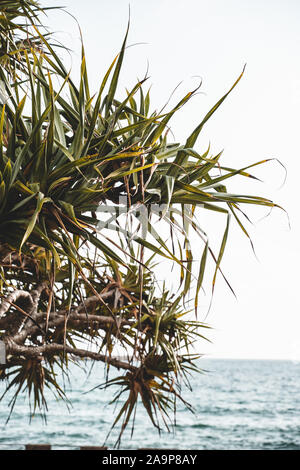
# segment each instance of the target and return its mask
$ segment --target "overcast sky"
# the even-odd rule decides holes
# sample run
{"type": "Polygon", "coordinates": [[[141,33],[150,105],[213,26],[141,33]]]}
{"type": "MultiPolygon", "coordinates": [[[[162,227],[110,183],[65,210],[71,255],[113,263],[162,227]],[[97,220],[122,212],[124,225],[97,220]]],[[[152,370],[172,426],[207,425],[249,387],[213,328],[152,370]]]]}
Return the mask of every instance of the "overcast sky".
{"type": "MultiPolygon", "coordinates": [[[[195,148],[200,151],[206,149],[210,141],[213,154],[224,149],[223,162],[237,168],[268,158],[278,158],[288,170],[286,184],[280,189],[284,176],[283,168],[275,161],[255,170],[255,174],[264,180],[264,184],[234,182],[234,190],[266,196],[283,206],[289,214],[291,229],[283,212],[274,209],[269,217],[259,220],[267,211],[250,211],[255,225],[250,229],[257,256],[253,255],[249,243],[238,228],[232,228],[231,237],[224,260],[223,268],[237,295],[237,301],[231,294],[222,279],[218,279],[214,301],[207,321],[215,329],[211,333],[212,345],[200,344],[199,351],[214,357],[254,358],[279,358],[300,359],[300,306],[299,295],[300,235],[298,193],[300,169],[299,127],[300,91],[300,2],[296,0],[173,0],[131,0],[131,23],[128,44],[140,44],[127,49],[120,85],[120,94],[124,97],[124,89],[131,86],[149,70],[153,110],[162,106],[178,83],[182,82],[175,95],[173,104],[202,79],[201,92],[170,122],[176,141],[183,142],[209,109],[232,85],[247,62],[246,70],[241,82],[206,126],[195,148]]],[[[128,1],[120,0],[54,0],[51,5],[64,5],[78,20],[82,28],[92,89],[95,93],[106,70],[121,46],[128,20],[128,1]]],[[[78,72],[80,56],[79,34],[73,19],[61,12],[49,15],[48,25],[60,32],[59,39],[72,50],[72,65],[75,76],[78,72]]],[[[208,223],[212,232],[220,233],[225,227],[208,219],[208,223]]],[[[205,313],[210,295],[201,304],[205,313]]]]}

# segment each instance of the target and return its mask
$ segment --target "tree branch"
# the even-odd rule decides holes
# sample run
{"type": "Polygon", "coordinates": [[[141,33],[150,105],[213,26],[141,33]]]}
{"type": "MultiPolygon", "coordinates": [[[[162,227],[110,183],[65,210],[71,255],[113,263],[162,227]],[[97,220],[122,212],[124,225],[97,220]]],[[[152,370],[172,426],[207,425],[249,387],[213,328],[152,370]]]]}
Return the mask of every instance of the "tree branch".
{"type": "Polygon", "coordinates": [[[89,358],[94,360],[103,362],[111,365],[119,369],[123,369],[135,372],[138,368],[116,358],[111,357],[91,351],[80,349],[70,347],[58,344],[48,344],[36,347],[21,346],[17,344],[11,339],[5,338],[6,347],[7,355],[11,354],[15,356],[23,356],[27,358],[32,358],[41,359],[46,356],[54,355],[58,353],[63,352],[79,357],[84,358],[89,358]]]}
{"type": "MultiPolygon", "coordinates": [[[[106,325],[111,325],[117,323],[118,327],[125,325],[132,325],[132,323],[117,316],[114,320],[112,317],[96,315],[71,313],[68,318],[68,325],[75,325],[77,326],[81,324],[83,325],[88,324],[91,322],[98,325],[98,328],[104,327],[106,325]]],[[[12,337],[13,341],[18,344],[22,343],[30,336],[39,333],[41,329],[45,327],[46,314],[44,311],[43,314],[38,317],[40,327],[32,325],[31,328],[27,327],[12,337]],[[44,320],[42,324],[40,320],[44,320]]],[[[61,311],[55,318],[48,322],[48,329],[60,326],[64,324],[65,320],[64,314],[61,311]]],[[[0,324],[0,330],[1,328],[1,322],[0,324]]]]}
{"type": "Polygon", "coordinates": [[[34,302],[30,293],[26,291],[22,290],[14,290],[8,297],[4,298],[3,299],[0,306],[0,319],[6,314],[11,306],[11,305],[15,304],[18,299],[23,298],[29,301],[31,309],[34,308],[34,302]]]}

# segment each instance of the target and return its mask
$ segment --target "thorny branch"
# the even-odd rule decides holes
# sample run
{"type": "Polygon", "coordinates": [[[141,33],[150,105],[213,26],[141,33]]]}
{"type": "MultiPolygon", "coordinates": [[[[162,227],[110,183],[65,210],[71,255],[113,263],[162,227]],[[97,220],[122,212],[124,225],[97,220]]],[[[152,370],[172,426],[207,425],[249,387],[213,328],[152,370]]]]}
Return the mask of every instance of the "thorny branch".
{"type": "MultiPolygon", "coordinates": [[[[17,289],[3,299],[0,305],[0,330],[11,330],[11,324],[10,309],[15,307],[18,312],[18,308],[28,315],[21,323],[19,321],[17,331],[15,326],[11,334],[5,334],[2,338],[6,345],[6,351],[8,356],[16,357],[20,356],[43,359],[61,352],[71,354],[83,358],[87,358],[102,362],[127,370],[135,370],[135,367],[117,359],[101,354],[84,349],[71,348],[58,343],[53,342],[40,345],[25,345],[25,341],[31,340],[45,331],[47,316],[47,312],[38,312],[38,306],[41,294],[46,287],[45,283],[39,285],[36,289],[29,292],[17,289]],[[17,304],[20,300],[24,301],[25,298],[26,304],[22,308],[27,308],[27,312],[20,308],[17,304]]],[[[77,306],[73,307],[68,317],[68,323],[69,327],[74,327],[78,329],[86,329],[86,327],[106,330],[110,326],[117,324],[119,328],[124,325],[131,325],[133,323],[119,317],[112,318],[111,316],[92,314],[87,311],[90,309],[94,309],[99,300],[98,296],[90,296],[77,306]]],[[[56,312],[50,312],[48,324],[48,328],[53,335],[53,329],[58,329],[64,326],[67,310],[63,309],[56,312]]],[[[106,300],[113,296],[113,292],[108,291],[101,294],[102,300],[106,300]]]]}

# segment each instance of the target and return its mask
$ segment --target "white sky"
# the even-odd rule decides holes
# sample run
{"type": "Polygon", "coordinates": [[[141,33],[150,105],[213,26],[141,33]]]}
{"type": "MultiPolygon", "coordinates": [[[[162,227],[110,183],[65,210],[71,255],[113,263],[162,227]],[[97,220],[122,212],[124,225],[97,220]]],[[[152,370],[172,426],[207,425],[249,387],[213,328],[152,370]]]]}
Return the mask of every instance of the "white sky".
{"type": "MultiPolygon", "coordinates": [[[[252,172],[264,180],[264,184],[244,180],[245,188],[237,179],[233,187],[247,194],[259,194],[270,198],[285,208],[289,214],[291,226],[289,231],[286,215],[275,209],[270,216],[258,222],[266,211],[251,212],[255,224],[250,231],[258,259],[253,256],[249,243],[238,228],[233,228],[222,267],[237,295],[237,301],[230,293],[222,279],[218,278],[213,306],[206,321],[215,329],[209,336],[213,341],[212,345],[201,344],[199,350],[213,357],[300,359],[300,317],[299,298],[300,232],[297,193],[300,164],[299,127],[300,89],[300,2],[295,0],[175,0],[130,0],[131,22],[128,44],[145,43],[127,49],[119,94],[124,97],[124,88],[134,86],[136,79],[144,77],[148,61],[153,110],[161,107],[179,82],[183,81],[170,104],[175,104],[189,90],[193,89],[201,76],[203,81],[201,92],[170,122],[176,141],[183,142],[210,108],[232,85],[247,62],[246,71],[242,80],[207,125],[198,141],[196,149],[205,150],[211,141],[212,152],[217,153],[224,148],[223,163],[239,168],[266,158],[278,158],[288,170],[287,182],[279,189],[285,173],[277,163],[269,163],[252,172]]],[[[54,0],[51,5],[64,5],[79,21],[82,28],[92,89],[96,93],[105,72],[120,48],[126,29],[128,17],[128,0],[54,0]]],[[[79,33],[71,17],[63,13],[51,13],[47,24],[60,33],[61,42],[73,49],[73,68],[76,76],[79,67],[80,51],[79,33]]],[[[225,219],[222,227],[207,221],[214,232],[222,233],[225,219]]],[[[203,311],[206,310],[209,295],[203,301],[203,311]]]]}

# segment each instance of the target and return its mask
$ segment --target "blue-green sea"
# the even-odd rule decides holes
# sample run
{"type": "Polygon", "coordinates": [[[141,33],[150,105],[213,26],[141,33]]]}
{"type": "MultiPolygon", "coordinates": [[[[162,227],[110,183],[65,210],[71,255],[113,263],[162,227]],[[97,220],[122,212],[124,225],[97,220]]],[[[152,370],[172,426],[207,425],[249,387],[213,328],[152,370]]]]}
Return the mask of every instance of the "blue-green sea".
{"type": "MultiPolygon", "coordinates": [[[[159,435],[152,425],[145,411],[140,406],[137,411],[135,429],[132,436],[130,428],[124,433],[120,449],[133,449],[148,448],[213,450],[218,449],[234,450],[241,449],[259,450],[280,449],[300,449],[300,363],[289,361],[283,361],[200,359],[199,366],[207,372],[194,375],[191,379],[192,391],[183,388],[183,397],[194,406],[194,415],[178,403],[176,427],[169,433],[164,431],[159,435]]],[[[72,405],[70,410],[47,392],[48,402],[47,424],[37,415],[29,423],[29,410],[26,396],[20,397],[9,422],[5,424],[9,411],[8,407],[9,397],[0,402],[0,449],[23,449],[26,444],[50,443],[53,449],[76,449],[85,445],[96,446],[103,445],[113,420],[121,404],[116,409],[107,403],[113,398],[115,390],[111,388],[104,390],[97,389],[89,393],[84,393],[104,382],[104,366],[96,363],[88,380],[82,369],[72,366],[70,383],[65,384],[67,393],[72,405]]],[[[114,447],[119,428],[110,435],[106,443],[109,449],[114,447]]],[[[0,394],[4,393],[4,383],[0,383],[0,394]]]]}

